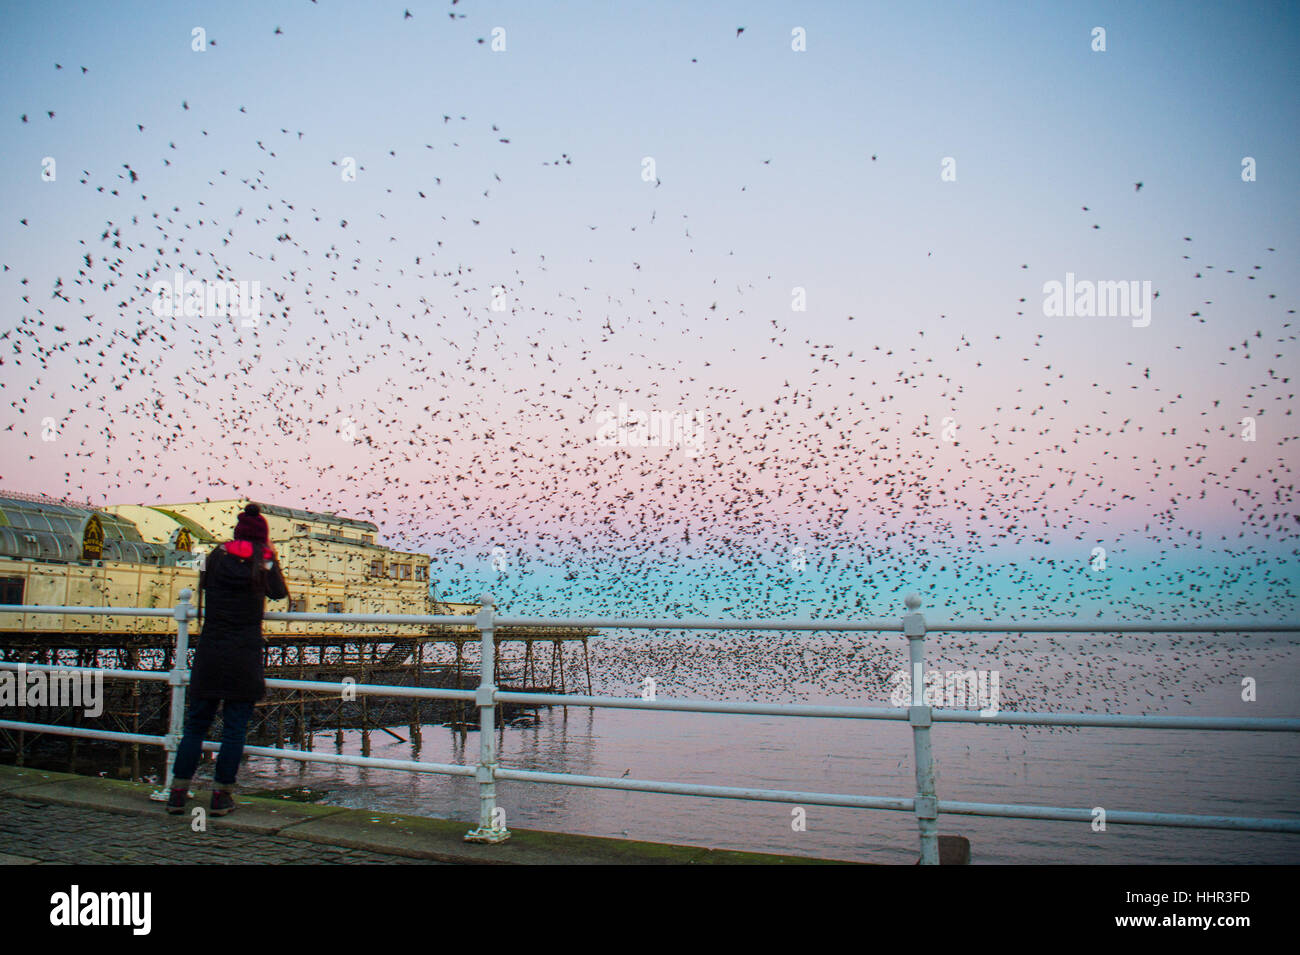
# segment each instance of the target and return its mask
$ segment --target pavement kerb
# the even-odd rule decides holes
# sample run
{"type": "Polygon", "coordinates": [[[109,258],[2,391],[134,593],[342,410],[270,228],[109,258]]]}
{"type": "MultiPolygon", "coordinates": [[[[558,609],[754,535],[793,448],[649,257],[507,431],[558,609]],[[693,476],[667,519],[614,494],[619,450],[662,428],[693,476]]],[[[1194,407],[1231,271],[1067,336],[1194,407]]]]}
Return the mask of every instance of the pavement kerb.
{"type": "MultiPolygon", "coordinates": [[[[807,857],[754,853],[521,829],[514,829],[508,842],[492,845],[465,843],[462,837],[470,826],[458,821],[293,802],[274,798],[236,794],[237,811],[229,816],[209,818],[208,825],[396,855],[462,864],[731,864],[760,865],[853,864],[807,857]]],[[[10,766],[0,766],[0,798],[21,798],[118,813],[157,815],[161,821],[189,828],[191,814],[168,816],[161,803],[149,800],[153,785],[10,766]]],[[[190,808],[206,805],[206,797],[190,801],[190,808]]]]}

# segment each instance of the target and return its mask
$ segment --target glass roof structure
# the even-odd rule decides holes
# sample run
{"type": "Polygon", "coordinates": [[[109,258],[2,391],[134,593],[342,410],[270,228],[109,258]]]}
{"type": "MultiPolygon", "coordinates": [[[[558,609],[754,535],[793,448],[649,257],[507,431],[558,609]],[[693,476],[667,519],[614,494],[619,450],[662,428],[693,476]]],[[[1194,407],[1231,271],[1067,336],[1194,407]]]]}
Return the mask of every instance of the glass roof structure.
{"type": "Polygon", "coordinates": [[[58,561],[82,561],[84,529],[92,515],[98,518],[103,530],[102,560],[162,564],[170,551],[165,545],[144,542],[134,523],[121,517],[89,507],[0,495],[0,557],[58,561]]]}

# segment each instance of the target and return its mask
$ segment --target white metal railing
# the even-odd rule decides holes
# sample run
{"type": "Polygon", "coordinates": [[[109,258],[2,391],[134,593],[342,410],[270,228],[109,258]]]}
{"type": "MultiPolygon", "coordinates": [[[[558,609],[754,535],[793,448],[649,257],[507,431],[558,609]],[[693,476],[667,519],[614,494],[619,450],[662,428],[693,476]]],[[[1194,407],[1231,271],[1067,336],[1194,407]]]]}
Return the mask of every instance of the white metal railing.
{"type": "MultiPolygon", "coordinates": [[[[1134,714],[996,712],[936,708],[925,704],[922,680],[912,679],[912,705],[893,707],[753,703],[679,699],[651,699],[501,691],[493,682],[498,627],[609,629],[613,628],[875,632],[901,632],[907,639],[912,674],[923,674],[925,635],[930,632],[1105,633],[1298,633],[1300,622],[1214,621],[1169,624],[1096,621],[1090,623],[926,622],[917,595],[906,597],[907,614],[900,619],[831,621],[585,618],[575,619],[498,617],[492,595],[484,594],[476,617],[458,616],[267,612],[264,619],[317,621],[343,624],[377,623],[474,627],[480,634],[480,682],[476,691],[336,682],[266,679],[267,687],[331,693],[456,700],[474,703],[479,711],[480,747],[478,764],[472,766],[246,746],[246,753],[274,758],[432,774],[474,776],[479,787],[479,825],[464,836],[470,842],[500,842],[510,837],[496,807],[496,781],[501,780],[681,795],[913,812],[919,829],[922,865],[938,863],[938,816],[942,814],[1090,822],[1094,817],[1091,809],[938,800],[929,732],[935,722],[955,722],[1042,726],[1109,727],[1211,731],[1300,732],[1300,719],[1154,716],[1134,714]],[[906,721],[912,728],[916,794],[910,798],[717,786],[510,769],[498,765],[496,747],[496,705],[504,703],[601,707],[725,714],[906,721]]],[[[0,612],[167,616],[176,619],[177,636],[171,671],[100,670],[0,661],[0,668],[93,673],[119,679],[167,681],[172,687],[168,734],[159,736],[0,720],[0,728],[162,746],[167,754],[167,789],[171,781],[171,764],[182,733],[188,679],[189,623],[196,613],[186,588],[173,609],[0,605],[0,612]]],[[[1108,811],[1107,823],[1300,834],[1300,819],[1108,811]]],[[[217,750],[218,743],[205,742],[204,749],[217,750]]]]}

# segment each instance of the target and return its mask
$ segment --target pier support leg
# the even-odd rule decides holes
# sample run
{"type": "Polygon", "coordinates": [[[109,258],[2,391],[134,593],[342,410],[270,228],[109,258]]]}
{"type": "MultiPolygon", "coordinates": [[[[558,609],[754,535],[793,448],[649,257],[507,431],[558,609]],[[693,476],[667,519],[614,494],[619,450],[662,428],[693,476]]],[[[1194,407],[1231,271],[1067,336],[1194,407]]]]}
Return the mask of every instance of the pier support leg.
{"type": "MultiPolygon", "coordinates": [[[[140,731],[140,711],[141,703],[140,682],[132,680],[130,686],[132,717],[131,732],[137,735],[140,731]]],[[[131,781],[137,781],[141,779],[140,762],[140,743],[131,743],[131,781]]],[[[127,669],[134,670],[138,668],[138,658],[137,651],[133,648],[129,651],[127,669]]]]}
{"type": "MultiPolygon", "coordinates": [[[[412,717],[410,727],[410,737],[413,743],[418,746],[421,741],[422,711],[422,701],[417,697],[413,702],[412,717]]],[[[425,642],[417,638],[415,642],[415,685],[420,688],[423,684],[423,661],[425,642]]]]}
{"type": "MultiPolygon", "coordinates": [[[[361,698],[362,748],[362,755],[368,757],[371,753],[371,745],[368,696],[363,694],[361,698]]],[[[360,682],[364,684],[368,681],[366,671],[363,667],[360,677],[360,682]]]]}
{"type": "MultiPolygon", "coordinates": [[[[455,641],[456,650],[455,671],[455,689],[463,689],[461,676],[463,664],[463,641],[459,639],[455,641]]],[[[457,722],[463,734],[464,731],[465,717],[463,701],[456,701],[457,722]]]]}

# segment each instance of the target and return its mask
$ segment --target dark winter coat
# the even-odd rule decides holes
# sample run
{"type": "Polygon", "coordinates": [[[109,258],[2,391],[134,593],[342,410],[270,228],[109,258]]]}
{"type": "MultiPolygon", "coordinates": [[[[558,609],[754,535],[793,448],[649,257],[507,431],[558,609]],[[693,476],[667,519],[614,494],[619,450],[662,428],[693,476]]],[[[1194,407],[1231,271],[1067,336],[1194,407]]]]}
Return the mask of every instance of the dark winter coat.
{"type": "Polygon", "coordinates": [[[219,546],[208,555],[204,572],[204,606],[201,632],[194,657],[190,685],[190,699],[254,702],[264,697],[262,618],[266,597],[277,600],[287,598],[288,592],[278,563],[269,549],[263,549],[260,558],[272,565],[264,573],[264,593],[258,590],[254,576],[253,552],[255,545],[247,541],[237,540],[219,546]]]}

